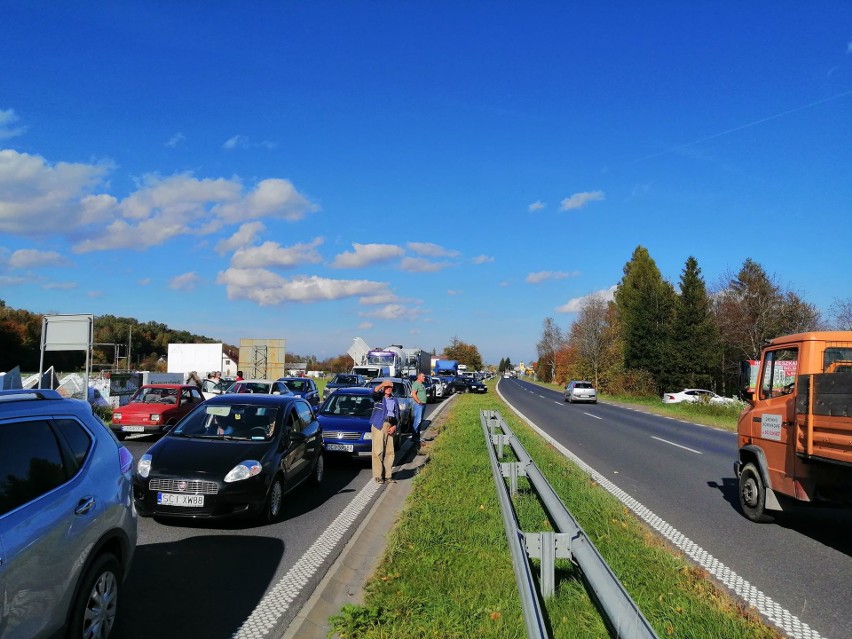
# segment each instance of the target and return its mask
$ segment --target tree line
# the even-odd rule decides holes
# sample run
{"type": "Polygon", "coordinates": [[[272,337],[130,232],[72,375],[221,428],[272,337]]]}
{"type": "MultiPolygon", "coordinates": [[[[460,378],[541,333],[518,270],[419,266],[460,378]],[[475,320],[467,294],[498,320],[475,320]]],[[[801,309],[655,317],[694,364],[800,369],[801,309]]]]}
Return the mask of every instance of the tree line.
{"type": "MultiPolygon", "coordinates": [[[[92,356],[93,370],[144,370],[165,372],[167,368],[168,345],[176,343],[222,343],[225,354],[234,361],[238,361],[239,348],[216,339],[182,330],[173,329],[164,324],[152,321],[142,323],[132,318],[104,315],[94,317],[94,346],[92,356]]],[[[4,300],[0,300],[0,373],[18,366],[24,372],[38,371],[40,366],[40,350],[43,315],[9,307],[4,300]]],[[[287,362],[307,362],[309,370],[321,370],[333,373],[350,371],[355,363],[347,353],[324,359],[295,353],[287,353],[287,362]]],[[[446,358],[456,360],[474,370],[482,370],[484,365],[477,347],[454,337],[443,353],[446,358]]],[[[58,371],[67,372],[84,370],[86,355],[83,351],[45,352],[45,368],[52,366],[58,371]]],[[[209,371],[198,371],[203,374],[209,371]]]]}
{"type": "Polygon", "coordinates": [[[692,387],[705,388],[729,395],[739,393],[741,361],[757,359],[766,340],[786,334],[825,329],[852,330],[852,299],[835,301],[830,310],[834,321],[824,320],[817,308],[783,285],[754,260],[746,259],[738,272],[725,274],[712,290],[708,289],[696,259],[691,256],[686,260],[678,282],[678,290],[664,278],[646,248],[638,246],[625,266],[612,301],[600,294],[586,298],[568,331],[563,331],[551,316],[545,319],[537,349],[536,375],[540,380],[563,384],[572,379],[589,379],[599,390],[616,394],[650,395],[692,387]]]}

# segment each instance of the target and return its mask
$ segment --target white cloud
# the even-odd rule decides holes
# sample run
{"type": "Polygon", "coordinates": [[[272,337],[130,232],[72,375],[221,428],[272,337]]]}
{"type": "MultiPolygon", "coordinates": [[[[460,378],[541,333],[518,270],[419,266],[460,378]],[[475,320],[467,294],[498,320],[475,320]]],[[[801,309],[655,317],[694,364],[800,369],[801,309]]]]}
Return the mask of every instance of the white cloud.
{"type": "Polygon", "coordinates": [[[389,261],[403,255],[404,251],[401,247],[389,244],[363,244],[353,243],[352,245],[355,250],[352,252],[344,252],[337,255],[334,259],[331,265],[334,268],[359,268],[389,261]]]}
{"type": "Polygon", "coordinates": [[[199,179],[189,174],[179,174],[166,178],[147,176],[138,190],[114,206],[123,219],[116,219],[98,235],[83,241],[73,247],[76,252],[126,248],[142,249],[161,244],[177,236],[189,234],[205,234],[215,231],[224,223],[231,223],[266,217],[295,221],[318,208],[298,193],[289,181],[277,179],[264,180],[248,193],[243,193],[243,184],[237,179],[199,179]]]}
{"type": "Polygon", "coordinates": [[[148,276],[147,278],[143,278],[137,281],[137,283],[141,286],[149,286],[152,280],[148,276]]]}
{"type": "Polygon", "coordinates": [[[537,202],[531,203],[528,207],[528,211],[531,212],[535,212],[544,208],[545,208],[546,204],[540,201],[535,201],[537,202]]]}
{"type": "Polygon", "coordinates": [[[48,164],[44,158],[3,148],[0,152],[0,231],[18,235],[33,235],[68,232],[84,220],[89,221],[94,213],[90,209],[89,192],[101,182],[110,166],[60,162],[54,165],[48,164]]]}
{"type": "Polygon", "coordinates": [[[277,148],[277,144],[271,141],[265,140],[255,143],[253,142],[245,135],[238,134],[228,139],[223,145],[223,148],[227,150],[257,148],[263,148],[271,150],[277,148]]]}
{"type": "Polygon", "coordinates": [[[358,313],[361,316],[389,320],[401,320],[414,321],[421,317],[423,312],[420,308],[409,305],[397,304],[389,304],[376,310],[358,313]]]}
{"type": "Polygon", "coordinates": [[[200,283],[201,279],[195,272],[188,272],[172,278],[169,282],[169,288],[173,290],[185,291],[186,292],[191,291],[200,283]]]}
{"type": "Polygon", "coordinates": [[[5,286],[13,286],[27,284],[32,284],[31,278],[20,276],[0,276],[0,285],[5,286]]]}
{"type": "Polygon", "coordinates": [[[68,290],[76,288],[77,284],[74,282],[52,282],[46,284],[42,286],[43,289],[50,290],[68,290]]]}
{"type": "Polygon", "coordinates": [[[453,266],[449,263],[445,262],[434,262],[421,258],[414,258],[406,257],[401,262],[400,267],[402,270],[410,272],[436,272],[448,267],[453,266]]]}
{"type": "Polygon", "coordinates": [[[456,257],[460,255],[458,251],[445,248],[433,243],[409,242],[407,245],[408,249],[420,255],[431,257],[456,257]]]}
{"type": "Polygon", "coordinates": [[[302,243],[287,247],[282,247],[276,242],[268,241],[259,246],[243,248],[236,251],[232,257],[231,262],[231,267],[244,269],[274,267],[292,268],[306,263],[318,263],[323,261],[316,248],[324,242],[323,238],[319,237],[308,243],[302,243]]]}
{"type": "Polygon", "coordinates": [[[237,148],[248,148],[249,144],[249,140],[246,136],[237,134],[226,141],[223,145],[223,149],[231,150],[237,148]]]}
{"type": "Polygon", "coordinates": [[[491,256],[480,255],[472,258],[472,263],[477,264],[491,263],[495,261],[495,258],[491,256]]]}
{"type": "Polygon", "coordinates": [[[364,321],[364,322],[359,323],[357,328],[360,330],[367,330],[373,328],[374,324],[373,323],[368,321],[364,321]]]}
{"type": "Polygon", "coordinates": [[[59,253],[54,251],[40,251],[33,249],[22,249],[12,252],[8,260],[8,265],[13,268],[22,269],[37,267],[59,266],[63,266],[68,264],[67,260],[59,253]]]}
{"type": "Polygon", "coordinates": [[[16,114],[13,109],[4,110],[0,109],[0,140],[8,139],[22,135],[26,132],[27,128],[26,126],[14,126],[19,120],[19,118],[16,114]]]}
{"type": "Polygon", "coordinates": [[[587,299],[598,297],[607,302],[614,300],[614,294],[617,287],[618,286],[614,285],[607,289],[603,289],[582,297],[573,298],[564,304],[556,308],[556,312],[565,313],[575,313],[580,311],[587,299]]]}
{"type": "Polygon", "coordinates": [[[447,290],[447,295],[451,296],[455,296],[463,294],[463,290],[456,290],[451,289],[447,290]]]}
{"type": "Polygon", "coordinates": [[[233,235],[217,243],[216,248],[217,253],[223,255],[233,250],[245,247],[253,243],[258,236],[266,230],[266,226],[260,221],[256,221],[241,225],[233,235]]]}
{"type": "Polygon", "coordinates": [[[567,198],[563,199],[560,206],[560,211],[564,211],[568,210],[581,208],[591,201],[598,201],[606,199],[602,191],[594,191],[592,192],[582,192],[576,193],[567,198]]]}
{"type": "Polygon", "coordinates": [[[398,296],[389,291],[376,295],[372,295],[361,297],[359,300],[359,304],[364,305],[374,305],[394,303],[402,301],[398,296]]]}
{"type": "Polygon", "coordinates": [[[365,280],[338,280],[323,278],[316,276],[296,276],[288,280],[266,269],[246,269],[230,268],[218,274],[217,283],[225,285],[230,300],[245,299],[253,301],[262,306],[269,306],[289,302],[298,302],[307,303],[383,294],[387,291],[387,283],[365,280]]]}
{"type": "Polygon", "coordinates": [[[168,147],[172,148],[176,147],[180,144],[186,139],[184,135],[180,132],[178,132],[169,139],[165,144],[168,147]]]}
{"type": "Polygon", "coordinates": [[[558,271],[540,271],[528,274],[525,280],[528,283],[536,284],[548,280],[556,280],[565,279],[569,277],[575,277],[580,274],[576,271],[570,273],[558,271]]]}

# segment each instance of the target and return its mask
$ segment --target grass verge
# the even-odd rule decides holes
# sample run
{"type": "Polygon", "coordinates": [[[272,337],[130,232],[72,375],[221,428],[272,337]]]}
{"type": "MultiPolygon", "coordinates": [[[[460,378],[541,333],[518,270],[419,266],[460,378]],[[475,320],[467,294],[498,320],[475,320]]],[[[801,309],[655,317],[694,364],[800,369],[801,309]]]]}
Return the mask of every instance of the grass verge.
{"type": "MultiPolygon", "coordinates": [[[[462,395],[436,426],[440,434],[428,450],[430,461],[416,478],[414,488],[395,528],[388,533],[388,548],[376,574],[368,582],[364,605],[348,605],[330,620],[334,632],[347,639],[400,638],[521,638],[526,635],[479,415],[480,409],[499,411],[661,637],[705,638],[775,638],[780,636],[709,581],[703,571],[669,549],[621,504],[523,424],[496,395],[490,394],[483,396],[462,395]]],[[[546,603],[552,637],[574,639],[611,636],[590,600],[574,565],[561,559],[557,567],[557,594],[546,603]]],[[[548,519],[525,480],[521,480],[521,494],[514,504],[523,529],[530,532],[552,530],[548,519]]]]}

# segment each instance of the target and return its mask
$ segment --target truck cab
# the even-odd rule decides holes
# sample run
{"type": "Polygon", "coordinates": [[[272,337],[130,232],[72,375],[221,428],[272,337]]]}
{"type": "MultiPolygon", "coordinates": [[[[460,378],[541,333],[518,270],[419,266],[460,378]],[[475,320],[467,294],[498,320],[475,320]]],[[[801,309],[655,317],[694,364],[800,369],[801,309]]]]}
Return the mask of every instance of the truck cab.
{"type": "Polygon", "coordinates": [[[739,482],[740,503],[745,516],[755,522],[767,522],[773,519],[771,512],[784,510],[784,498],[804,502],[850,505],[852,501],[852,372],[847,364],[852,358],[852,331],[800,333],[771,340],[763,351],[754,390],[745,394],[749,404],[738,420],[738,458],[734,466],[739,482]]]}

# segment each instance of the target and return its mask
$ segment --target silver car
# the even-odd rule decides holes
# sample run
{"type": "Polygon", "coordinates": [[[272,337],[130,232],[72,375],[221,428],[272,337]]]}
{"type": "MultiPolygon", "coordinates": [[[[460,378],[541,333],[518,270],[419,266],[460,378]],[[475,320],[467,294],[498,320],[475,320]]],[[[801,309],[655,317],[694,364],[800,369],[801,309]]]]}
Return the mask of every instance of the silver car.
{"type": "Polygon", "coordinates": [[[570,381],[566,386],[564,390],[564,401],[571,403],[578,402],[586,402],[597,403],[597,396],[596,391],[592,383],[587,381],[570,381]]]}
{"type": "Polygon", "coordinates": [[[137,542],[137,517],[132,502],[132,456],[84,401],[64,398],[54,390],[0,390],[0,576],[0,637],[11,639],[55,636],[107,638],[114,624],[124,578],[128,572],[137,542]]]}

